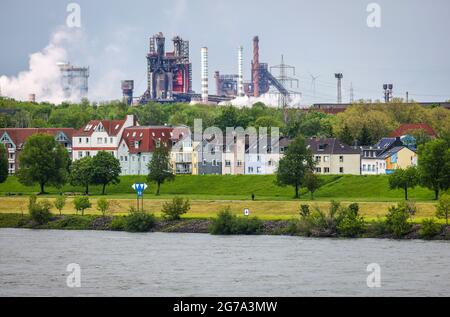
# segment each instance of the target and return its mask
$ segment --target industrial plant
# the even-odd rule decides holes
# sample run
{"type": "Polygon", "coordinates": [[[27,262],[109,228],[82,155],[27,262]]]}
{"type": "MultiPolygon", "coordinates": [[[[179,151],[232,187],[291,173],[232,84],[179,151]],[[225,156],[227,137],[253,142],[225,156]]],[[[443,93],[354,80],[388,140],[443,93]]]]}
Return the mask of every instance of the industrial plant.
{"type": "Polygon", "coordinates": [[[239,97],[258,98],[268,93],[276,93],[279,97],[278,106],[286,107],[292,96],[302,96],[299,92],[289,90],[288,85],[296,81],[298,89],[298,80],[288,76],[287,72],[292,69],[295,77],[295,68],[284,64],[283,57],[280,65],[269,67],[269,64],[260,62],[259,36],[255,36],[253,40],[253,58],[251,62],[251,77],[249,81],[244,81],[244,50],[242,46],[237,47],[237,74],[223,74],[218,70],[214,71],[215,94],[210,94],[209,83],[209,52],[208,47],[201,47],[201,90],[200,95],[192,90],[192,64],[190,58],[190,49],[189,42],[177,36],[172,39],[173,45],[173,52],[166,51],[166,38],[161,32],[150,38],[149,52],[147,56],[147,90],[141,95],[134,98],[134,80],[122,80],[122,88],[123,100],[128,104],[145,104],[151,101],[162,103],[183,102],[193,102],[217,104],[223,102],[230,102],[239,97]],[[279,74],[272,74],[278,68],[279,74]]]}
{"type": "Polygon", "coordinates": [[[74,66],[69,63],[59,63],[58,66],[60,70],[61,74],[61,85],[66,99],[73,98],[80,99],[87,98],[88,94],[88,88],[89,68],[83,67],[74,66]]]}

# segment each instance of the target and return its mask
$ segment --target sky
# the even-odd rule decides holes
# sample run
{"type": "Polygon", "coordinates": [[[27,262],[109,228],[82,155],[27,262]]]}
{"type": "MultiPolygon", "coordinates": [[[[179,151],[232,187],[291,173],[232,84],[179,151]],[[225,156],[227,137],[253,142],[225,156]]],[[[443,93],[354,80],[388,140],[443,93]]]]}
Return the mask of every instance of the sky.
{"type": "Polygon", "coordinates": [[[213,76],[215,70],[225,73],[237,73],[237,47],[244,45],[244,77],[249,81],[252,50],[252,38],[257,34],[260,39],[260,61],[278,65],[283,54],[286,63],[296,67],[296,75],[300,81],[299,91],[303,94],[303,104],[336,102],[337,96],[335,73],[343,73],[343,102],[348,102],[350,97],[350,85],[354,85],[354,99],[383,99],[383,83],[394,83],[394,97],[404,97],[408,90],[411,99],[419,101],[444,101],[450,99],[450,18],[450,0],[380,0],[376,1],[354,0],[277,0],[133,0],[123,1],[89,0],[68,1],[58,0],[1,0],[0,5],[0,37],[2,41],[0,53],[0,76],[4,76],[0,88],[3,94],[13,82],[17,89],[27,89],[29,85],[38,85],[46,80],[40,78],[50,67],[38,62],[50,55],[52,59],[65,58],[73,64],[90,67],[90,98],[99,101],[121,98],[120,79],[135,79],[135,95],[143,94],[146,86],[146,54],[148,50],[148,37],[162,31],[167,37],[167,50],[172,50],[171,38],[178,35],[190,41],[194,89],[200,92],[200,48],[206,45],[209,49],[210,91],[215,91],[213,76]],[[81,27],[69,29],[66,24],[68,3],[79,3],[81,27]],[[380,9],[380,27],[369,27],[367,19],[375,13],[366,11],[370,3],[376,3],[380,9]],[[28,74],[30,67],[35,70],[33,75],[28,74]],[[15,82],[21,72],[27,72],[15,82]],[[317,77],[314,86],[312,76],[317,77]]]}

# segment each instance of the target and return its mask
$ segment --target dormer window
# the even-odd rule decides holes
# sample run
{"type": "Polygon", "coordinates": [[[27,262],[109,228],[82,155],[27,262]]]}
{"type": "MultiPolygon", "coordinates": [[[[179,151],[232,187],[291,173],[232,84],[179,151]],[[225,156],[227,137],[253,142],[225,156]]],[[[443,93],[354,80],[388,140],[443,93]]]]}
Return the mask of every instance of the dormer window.
{"type": "Polygon", "coordinates": [[[321,151],[325,151],[326,145],[327,144],[321,144],[318,146],[318,150],[321,151]]]}
{"type": "Polygon", "coordinates": [[[140,146],[140,142],[139,141],[135,141],[135,147],[137,150],[140,146]]]}

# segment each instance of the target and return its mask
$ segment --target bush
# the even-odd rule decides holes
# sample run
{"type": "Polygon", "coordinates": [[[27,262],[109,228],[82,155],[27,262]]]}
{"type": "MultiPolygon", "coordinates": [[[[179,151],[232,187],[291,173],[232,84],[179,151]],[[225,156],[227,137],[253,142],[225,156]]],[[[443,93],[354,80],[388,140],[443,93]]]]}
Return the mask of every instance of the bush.
{"type": "Polygon", "coordinates": [[[50,212],[52,205],[48,200],[42,200],[41,202],[37,202],[37,197],[34,195],[32,195],[29,200],[28,209],[31,219],[37,223],[37,224],[41,225],[45,224],[49,222],[52,216],[51,211],[50,212]]]}
{"type": "Polygon", "coordinates": [[[262,221],[255,217],[253,218],[240,218],[232,214],[230,209],[231,208],[227,207],[218,214],[217,218],[213,219],[212,223],[209,228],[209,233],[216,235],[230,235],[239,234],[248,235],[257,234],[261,233],[263,226],[262,221]]]}
{"type": "Polygon", "coordinates": [[[301,205],[300,208],[300,214],[301,218],[305,218],[309,216],[310,214],[310,209],[309,205],[301,205]]]}
{"type": "Polygon", "coordinates": [[[110,207],[110,202],[105,198],[99,198],[97,202],[97,210],[101,212],[102,216],[105,217],[110,207]]]}
{"type": "Polygon", "coordinates": [[[81,211],[82,216],[84,216],[84,211],[87,209],[92,207],[92,205],[90,202],[88,197],[86,196],[79,196],[74,199],[74,206],[77,212],[77,213],[81,211]]]}
{"type": "Polygon", "coordinates": [[[390,208],[386,218],[386,224],[388,232],[393,235],[397,238],[401,238],[411,232],[412,224],[408,221],[411,215],[407,206],[403,203],[396,205],[390,208]]]}
{"type": "Polygon", "coordinates": [[[162,210],[163,218],[170,221],[179,220],[181,219],[181,215],[186,214],[190,209],[190,202],[188,199],[184,200],[183,198],[179,197],[174,197],[171,202],[165,202],[163,205],[162,210]]]}
{"type": "Polygon", "coordinates": [[[118,217],[114,217],[111,223],[111,230],[114,231],[126,231],[127,217],[119,216],[118,217]]]}
{"type": "Polygon", "coordinates": [[[441,225],[437,223],[434,219],[424,219],[422,223],[421,228],[419,231],[419,236],[423,239],[431,239],[435,237],[440,234],[441,230],[441,225]]]}
{"type": "Polygon", "coordinates": [[[156,222],[156,218],[153,214],[149,214],[144,212],[137,211],[133,206],[130,210],[130,215],[126,217],[125,231],[130,232],[148,232],[155,226],[156,222]]]}
{"type": "Polygon", "coordinates": [[[347,237],[355,237],[359,236],[364,233],[365,229],[365,222],[363,217],[359,215],[359,205],[355,203],[346,208],[341,209],[340,213],[339,221],[337,225],[337,230],[340,236],[347,237]]]}
{"type": "Polygon", "coordinates": [[[91,217],[71,216],[66,215],[56,221],[51,223],[49,227],[49,229],[54,229],[75,230],[87,230],[91,229],[93,220],[96,219],[91,217]]]}

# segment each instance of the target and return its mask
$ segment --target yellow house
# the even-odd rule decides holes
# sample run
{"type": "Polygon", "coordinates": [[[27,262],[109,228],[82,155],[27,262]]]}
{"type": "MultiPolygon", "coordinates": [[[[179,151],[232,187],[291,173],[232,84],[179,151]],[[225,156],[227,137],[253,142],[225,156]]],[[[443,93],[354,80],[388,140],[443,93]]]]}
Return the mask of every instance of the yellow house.
{"type": "Polygon", "coordinates": [[[382,155],[381,158],[385,160],[386,164],[386,174],[392,174],[395,170],[400,169],[405,169],[409,167],[417,165],[417,156],[416,152],[415,152],[410,149],[406,147],[394,147],[382,155]]]}

